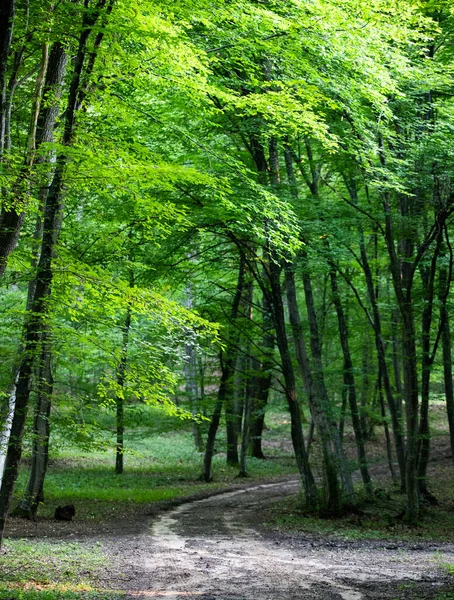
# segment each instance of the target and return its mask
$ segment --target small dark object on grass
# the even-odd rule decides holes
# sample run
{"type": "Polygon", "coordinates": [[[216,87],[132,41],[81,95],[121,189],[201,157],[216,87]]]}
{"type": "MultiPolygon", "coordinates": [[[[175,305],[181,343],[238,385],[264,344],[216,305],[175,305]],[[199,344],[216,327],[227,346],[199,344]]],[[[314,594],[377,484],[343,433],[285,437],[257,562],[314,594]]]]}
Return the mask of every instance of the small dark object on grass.
{"type": "Polygon", "coordinates": [[[71,521],[72,519],[75,515],[75,506],[73,505],[67,505],[62,507],[58,506],[55,511],[54,517],[56,520],[71,521]]]}

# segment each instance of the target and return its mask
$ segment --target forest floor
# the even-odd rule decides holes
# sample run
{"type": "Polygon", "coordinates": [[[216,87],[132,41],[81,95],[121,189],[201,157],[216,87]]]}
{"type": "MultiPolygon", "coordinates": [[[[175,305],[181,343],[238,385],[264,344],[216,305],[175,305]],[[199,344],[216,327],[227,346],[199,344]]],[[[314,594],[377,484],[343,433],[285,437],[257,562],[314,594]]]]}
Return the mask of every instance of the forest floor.
{"type": "MultiPolygon", "coordinates": [[[[299,485],[287,439],[283,446],[281,429],[269,430],[266,450],[271,460],[251,465],[253,478],[243,481],[235,479],[235,472],[224,468],[222,453],[216,458],[216,484],[205,484],[197,480],[198,463],[184,454],[183,438],[169,433],[160,438],[153,449],[155,459],[148,471],[139,463],[121,478],[110,473],[103,455],[56,457],[51,466],[48,485],[48,500],[37,523],[14,518],[8,520],[6,554],[0,557],[0,598],[24,600],[117,600],[159,597],[181,600],[192,596],[205,600],[381,600],[454,600],[454,484],[449,443],[446,436],[444,412],[440,411],[439,427],[434,436],[430,476],[431,489],[440,500],[440,506],[427,508],[420,528],[407,529],[397,518],[405,500],[390,480],[380,437],[370,447],[375,486],[382,488],[373,503],[363,503],[358,513],[338,519],[316,519],[303,513],[297,496],[299,485]],[[72,522],[56,522],[51,517],[54,504],[72,501],[76,504],[76,519],[72,522]]],[[[282,419],[278,414],[275,419],[279,425],[282,419]]]]}
{"type": "Polygon", "coordinates": [[[454,544],[421,541],[347,540],[339,537],[288,533],[266,524],[269,509],[282,501],[283,496],[295,495],[299,486],[298,480],[258,485],[183,504],[154,518],[140,536],[132,535],[103,540],[106,550],[114,557],[112,570],[106,575],[108,586],[127,591],[128,597],[163,597],[179,600],[193,596],[205,600],[335,600],[390,599],[420,600],[452,597],[453,582],[444,565],[454,562],[454,544]]]}

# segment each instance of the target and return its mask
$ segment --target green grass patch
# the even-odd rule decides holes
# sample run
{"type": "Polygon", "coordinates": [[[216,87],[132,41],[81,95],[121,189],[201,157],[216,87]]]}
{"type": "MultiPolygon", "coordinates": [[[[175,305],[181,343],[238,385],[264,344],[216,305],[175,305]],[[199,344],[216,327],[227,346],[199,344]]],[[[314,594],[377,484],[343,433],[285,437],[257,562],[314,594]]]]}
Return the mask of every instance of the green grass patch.
{"type": "MultiPolygon", "coordinates": [[[[101,413],[104,436],[108,442],[106,450],[96,445],[88,452],[85,444],[79,445],[69,438],[64,444],[58,434],[54,445],[51,440],[51,456],[45,484],[45,503],[40,507],[39,516],[52,519],[56,505],[76,504],[76,519],[89,521],[110,520],[132,512],[137,505],[143,505],[215,491],[242,482],[237,479],[238,469],[226,465],[225,448],[225,428],[221,425],[216,446],[219,451],[213,458],[214,483],[208,484],[200,480],[203,455],[195,450],[190,423],[163,413],[157,407],[141,407],[139,411],[131,411],[129,427],[125,436],[125,472],[120,476],[115,474],[115,440],[112,415],[107,412],[101,413]]],[[[294,459],[288,448],[283,449],[279,443],[289,437],[283,433],[289,426],[288,414],[273,410],[267,419],[268,427],[266,434],[267,440],[275,440],[266,451],[271,460],[248,459],[248,468],[252,481],[277,477],[295,473],[296,467],[294,459]]],[[[26,488],[29,475],[29,462],[27,458],[22,465],[15,493],[17,503],[26,488]]]]}
{"type": "Polygon", "coordinates": [[[22,540],[9,540],[5,543],[6,553],[0,555],[0,598],[15,598],[23,600],[120,600],[125,594],[97,589],[96,578],[106,566],[106,557],[102,554],[100,545],[87,546],[75,543],[54,543],[24,539],[22,540]]]}
{"type": "Polygon", "coordinates": [[[63,542],[53,543],[41,541],[22,539],[24,540],[9,540],[5,543],[6,553],[0,555],[0,583],[20,583],[32,581],[36,584],[42,585],[57,584],[70,584],[87,585],[106,565],[106,560],[100,549],[100,545],[87,546],[76,543],[63,542]]]}

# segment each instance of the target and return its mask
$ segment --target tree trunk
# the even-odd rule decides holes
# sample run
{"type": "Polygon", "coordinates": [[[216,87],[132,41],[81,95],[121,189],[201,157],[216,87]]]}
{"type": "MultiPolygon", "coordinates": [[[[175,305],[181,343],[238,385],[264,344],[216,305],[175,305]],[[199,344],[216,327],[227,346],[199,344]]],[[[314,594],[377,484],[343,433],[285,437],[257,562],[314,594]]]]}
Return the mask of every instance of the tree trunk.
{"type": "Polygon", "coordinates": [[[122,474],[124,469],[124,421],[125,385],[126,377],[127,357],[131,324],[131,308],[128,307],[124,324],[122,328],[122,345],[120,358],[117,373],[117,383],[118,389],[116,397],[116,457],[115,470],[116,474],[122,474]]]}
{"type": "MultiPolygon", "coordinates": [[[[3,205],[0,215],[0,276],[4,273],[10,253],[15,248],[24,219],[31,171],[35,158],[35,152],[42,144],[53,141],[53,134],[59,110],[59,103],[65,78],[67,61],[66,51],[63,45],[55,42],[47,60],[47,52],[43,52],[42,65],[35,92],[34,108],[31,119],[26,157],[20,174],[12,190],[12,198],[7,204],[7,208],[3,205]],[[41,97],[53,98],[51,106],[41,105],[41,97]],[[40,77],[44,80],[45,74],[45,81],[41,82],[40,77]]],[[[42,162],[46,159],[42,157],[37,162],[42,162]]]]}
{"type": "Polygon", "coordinates": [[[363,434],[358,406],[355,379],[348,337],[348,327],[338,289],[337,274],[333,264],[330,273],[332,297],[337,313],[339,329],[339,333],[344,359],[344,374],[353,427],[357,449],[358,460],[361,474],[365,488],[367,493],[371,494],[371,480],[368,469],[363,434]]]}
{"type": "Polygon", "coordinates": [[[386,413],[386,409],[383,396],[382,379],[381,373],[379,368],[379,371],[377,385],[377,390],[379,402],[381,416],[385,434],[386,447],[388,464],[391,476],[393,481],[397,478],[396,477],[393,460],[392,448],[387,419],[386,413]]]}
{"type": "MultiPolygon", "coordinates": [[[[323,429],[319,429],[321,437],[326,437],[327,451],[330,455],[329,461],[333,463],[335,470],[339,469],[345,501],[349,504],[354,504],[355,497],[351,475],[348,468],[338,430],[333,416],[325,383],[322,359],[322,352],[312,288],[312,282],[308,271],[304,267],[303,274],[303,282],[307,311],[310,333],[310,345],[314,368],[313,373],[314,396],[320,404],[320,411],[323,416],[323,429]]],[[[340,497],[336,502],[340,500],[339,508],[343,505],[340,497]]],[[[312,415],[316,420],[316,414],[312,415]]]]}
{"type": "Polygon", "coordinates": [[[442,325],[442,343],[443,365],[444,384],[447,414],[450,436],[450,442],[452,458],[454,462],[454,393],[452,363],[452,353],[450,327],[449,314],[446,304],[447,303],[448,275],[446,268],[440,269],[439,282],[440,289],[439,296],[441,302],[440,313],[440,318],[442,325]]]}
{"type": "MultiPolygon", "coordinates": [[[[397,459],[399,466],[401,485],[402,490],[405,490],[406,482],[406,462],[404,438],[397,405],[392,390],[386,358],[385,346],[382,333],[381,318],[373,276],[366,248],[363,229],[360,227],[359,236],[360,254],[367,287],[369,300],[372,311],[372,320],[375,337],[375,342],[379,367],[382,373],[383,385],[388,406],[390,413],[397,459]]],[[[358,201],[356,188],[353,182],[346,182],[353,203],[357,205],[358,201]]]]}
{"type": "MultiPolygon", "coordinates": [[[[22,451],[22,439],[26,419],[34,361],[40,342],[40,334],[46,326],[47,316],[47,304],[53,277],[52,262],[59,234],[63,205],[63,180],[67,157],[63,152],[57,159],[55,172],[49,190],[44,211],[43,234],[39,261],[36,272],[36,280],[31,309],[26,318],[23,339],[23,351],[17,378],[15,409],[11,429],[0,496],[0,546],[2,541],[6,519],[12,497],[22,451]]],[[[73,140],[74,122],[82,72],[87,50],[87,43],[93,26],[97,20],[102,6],[98,4],[98,10],[88,11],[84,14],[77,53],[74,64],[74,70],[69,92],[65,117],[62,145],[69,146],[73,140]]]]}
{"type": "Polygon", "coordinates": [[[223,406],[231,392],[231,381],[234,374],[237,352],[237,346],[239,338],[239,329],[235,327],[235,322],[238,317],[245,281],[245,276],[246,264],[244,254],[241,253],[237,285],[232,304],[230,317],[231,325],[231,329],[227,343],[225,353],[225,360],[221,351],[221,364],[222,374],[216,402],[210,422],[206,444],[202,472],[202,478],[207,482],[212,481],[212,460],[214,453],[215,440],[220,421],[223,406]]]}
{"type": "Polygon", "coordinates": [[[0,162],[2,162],[5,145],[6,109],[7,101],[7,89],[8,61],[11,45],[14,22],[15,10],[15,0],[3,0],[0,3],[0,162]]]}
{"type": "MultiPolygon", "coordinates": [[[[225,399],[226,438],[226,461],[228,465],[236,467],[239,466],[238,443],[238,435],[241,425],[241,413],[239,416],[236,410],[233,393],[228,393],[225,399]]],[[[234,377],[234,372],[231,376],[234,377]]]]}
{"type": "Polygon", "coordinates": [[[51,409],[53,386],[53,380],[51,367],[52,353],[48,330],[42,333],[41,344],[41,355],[37,386],[38,387],[34,420],[33,433],[32,463],[30,476],[26,492],[13,514],[19,516],[34,520],[36,517],[40,502],[44,499],[43,490],[45,477],[47,472],[50,429],[49,421],[51,409]]]}
{"type": "Polygon", "coordinates": [[[259,367],[258,372],[254,373],[255,383],[253,386],[255,392],[252,398],[250,430],[249,428],[250,452],[251,456],[255,458],[261,459],[265,458],[262,447],[262,439],[265,420],[265,415],[272,378],[273,358],[273,354],[275,342],[272,330],[272,317],[269,302],[266,295],[264,293],[262,302],[263,314],[263,332],[262,345],[264,356],[259,367]]]}
{"type": "Polygon", "coordinates": [[[311,509],[316,509],[318,505],[317,490],[305,447],[302,426],[301,412],[297,397],[296,384],[292,360],[287,338],[280,280],[280,268],[274,260],[269,260],[269,281],[271,289],[272,305],[272,314],[275,327],[277,342],[280,354],[285,385],[285,392],[291,419],[291,435],[296,461],[301,477],[306,497],[306,503],[311,509]]]}
{"type": "MultiPolygon", "coordinates": [[[[247,377],[246,381],[244,401],[244,411],[241,441],[239,472],[239,477],[247,477],[247,452],[249,441],[249,433],[251,417],[253,398],[256,393],[255,387],[257,380],[256,378],[247,377]]],[[[246,307],[248,320],[252,322],[253,314],[252,310],[254,293],[253,280],[249,280],[246,307]]],[[[258,360],[250,358],[251,343],[248,339],[246,346],[247,363],[251,366],[246,370],[249,371],[259,368],[258,360]]]]}

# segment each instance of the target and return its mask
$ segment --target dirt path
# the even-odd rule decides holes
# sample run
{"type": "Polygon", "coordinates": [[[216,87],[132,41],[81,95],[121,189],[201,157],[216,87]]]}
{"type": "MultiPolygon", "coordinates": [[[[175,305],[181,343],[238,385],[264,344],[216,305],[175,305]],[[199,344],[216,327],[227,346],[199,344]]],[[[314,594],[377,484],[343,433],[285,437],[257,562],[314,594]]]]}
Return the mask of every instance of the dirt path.
{"type": "Polygon", "coordinates": [[[196,597],[202,600],[296,600],[433,599],[449,584],[440,562],[454,562],[454,545],[409,544],[385,542],[346,542],[341,540],[285,535],[267,530],[260,525],[264,510],[287,494],[294,494],[298,488],[297,480],[251,487],[184,504],[159,516],[152,521],[148,532],[140,536],[134,535],[106,542],[109,552],[115,556],[116,565],[107,583],[111,586],[127,590],[129,597],[163,597],[174,600],[196,597]]]}

